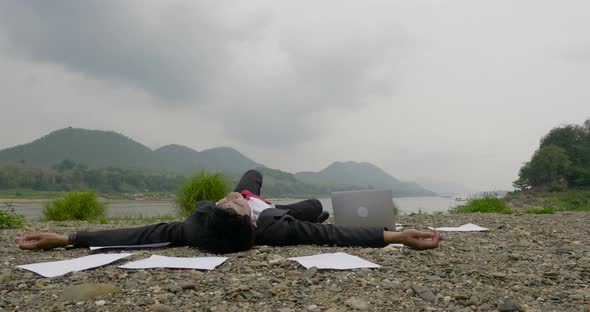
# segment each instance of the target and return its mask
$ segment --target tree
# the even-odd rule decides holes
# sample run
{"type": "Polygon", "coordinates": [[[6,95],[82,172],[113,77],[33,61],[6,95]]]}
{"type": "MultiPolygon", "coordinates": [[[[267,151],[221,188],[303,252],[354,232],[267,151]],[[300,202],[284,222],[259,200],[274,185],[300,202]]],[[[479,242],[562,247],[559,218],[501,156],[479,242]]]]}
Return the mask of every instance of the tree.
{"type": "Polygon", "coordinates": [[[519,174],[519,178],[515,181],[513,183],[514,188],[522,189],[532,186],[529,182],[530,170],[530,162],[526,162],[520,169],[519,174]]]}
{"type": "Polygon", "coordinates": [[[537,150],[530,161],[524,164],[519,173],[519,179],[513,183],[515,187],[523,188],[521,187],[535,186],[558,183],[575,187],[579,187],[590,186],[590,119],[588,119],[581,125],[566,125],[554,128],[546,135],[541,139],[539,151],[537,150]]]}
{"type": "Polygon", "coordinates": [[[566,151],[561,147],[554,145],[548,145],[542,147],[535,152],[530,162],[527,163],[521,168],[519,180],[515,181],[514,185],[518,187],[529,186],[539,186],[565,182],[569,172],[571,162],[566,151]]]}
{"type": "Polygon", "coordinates": [[[580,152],[579,147],[587,141],[588,136],[588,132],[586,128],[576,125],[568,125],[552,129],[546,136],[541,139],[540,147],[542,148],[550,145],[554,145],[564,149],[572,162],[577,163],[585,156],[580,152]]]}

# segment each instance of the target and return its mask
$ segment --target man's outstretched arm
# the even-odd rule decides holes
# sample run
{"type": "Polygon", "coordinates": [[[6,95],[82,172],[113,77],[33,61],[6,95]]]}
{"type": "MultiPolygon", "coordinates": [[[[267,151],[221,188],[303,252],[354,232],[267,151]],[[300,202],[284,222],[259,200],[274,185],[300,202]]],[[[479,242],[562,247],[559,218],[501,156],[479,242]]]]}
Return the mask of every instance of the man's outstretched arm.
{"type": "Polygon", "coordinates": [[[171,242],[170,246],[181,246],[187,244],[184,233],[182,222],[173,222],[171,223],[160,223],[141,227],[96,231],[81,231],[74,234],[64,235],[53,233],[39,233],[24,235],[17,238],[17,243],[19,248],[25,250],[51,249],[70,245],[74,247],[104,246],[123,245],[136,245],[156,243],[171,242]]]}
{"type": "Polygon", "coordinates": [[[257,229],[256,236],[256,244],[262,244],[279,246],[284,245],[319,245],[342,246],[377,247],[383,247],[392,243],[401,243],[413,249],[429,249],[438,247],[441,235],[437,232],[423,232],[415,230],[408,230],[401,232],[396,232],[386,231],[382,228],[358,227],[341,226],[332,224],[320,224],[301,221],[295,219],[289,216],[285,216],[280,220],[267,227],[257,229]]]}
{"type": "Polygon", "coordinates": [[[54,233],[39,233],[24,235],[17,238],[18,247],[24,250],[50,249],[60,247],[64,247],[70,245],[74,247],[104,246],[125,245],[137,245],[170,242],[170,246],[197,246],[199,241],[199,228],[206,215],[210,214],[210,210],[215,208],[215,203],[208,201],[201,201],[196,203],[196,211],[183,222],[160,223],[139,227],[97,231],[81,231],[71,235],[62,235],[54,233]]]}

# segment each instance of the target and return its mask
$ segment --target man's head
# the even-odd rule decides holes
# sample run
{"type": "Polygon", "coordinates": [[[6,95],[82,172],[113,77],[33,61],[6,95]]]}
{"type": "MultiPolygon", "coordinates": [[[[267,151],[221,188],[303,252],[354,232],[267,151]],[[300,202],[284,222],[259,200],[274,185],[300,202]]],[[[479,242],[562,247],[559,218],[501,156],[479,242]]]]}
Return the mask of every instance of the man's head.
{"type": "Polygon", "coordinates": [[[216,204],[216,208],[221,209],[230,210],[234,210],[237,215],[247,216],[251,217],[251,211],[250,207],[248,203],[240,193],[236,192],[229,193],[225,198],[219,200],[216,204]]]}
{"type": "Polygon", "coordinates": [[[248,250],[253,245],[254,239],[254,228],[249,205],[242,195],[234,192],[229,194],[223,199],[217,202],[216,207],[207,215],[203,221],[201,230],[201,239],[199,245],[202,248],[212,252],[221,254],[248,250]]]}

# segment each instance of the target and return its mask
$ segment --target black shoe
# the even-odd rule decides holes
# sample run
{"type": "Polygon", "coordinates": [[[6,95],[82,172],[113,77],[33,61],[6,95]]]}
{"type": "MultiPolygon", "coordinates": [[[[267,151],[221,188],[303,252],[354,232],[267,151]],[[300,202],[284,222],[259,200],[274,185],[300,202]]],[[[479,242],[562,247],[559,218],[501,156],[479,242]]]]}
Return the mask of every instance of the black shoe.
{"type": "Polygon", "coordinates": [[[322,223],[328,219],[330,215],[329,212],[325,211],[322,211],[318,217],[318,223],[322,223]]]}

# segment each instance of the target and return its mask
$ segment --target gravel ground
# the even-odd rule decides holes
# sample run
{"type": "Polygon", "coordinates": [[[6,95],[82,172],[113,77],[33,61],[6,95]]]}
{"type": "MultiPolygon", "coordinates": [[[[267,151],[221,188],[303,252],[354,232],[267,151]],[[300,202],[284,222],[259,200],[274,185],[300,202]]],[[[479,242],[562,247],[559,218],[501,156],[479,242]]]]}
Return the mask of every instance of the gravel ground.
{"type": "MultiPolygon", "coordinates": [[[[400,216],[400,222],[419,229],[429,226],[455,226],[470,222],[490,228],[490,233],[445,233],[441,249],[426,251],[386,248],[348,248],[312,246],[273,247],[259,246],[247,252],[229,255],[230,259],[213,271],[157,269],[149,270],[125,270],[113,265],[53,278],[45,278],[30,272],[15,268],[16,265],[58,260],[88,255],[88,250],[83,249],[24,252],[15,248],[14,237],[24,232],[49,231],[64,233],[78,229],[103,229],[140,225],[133,222],[120,222],[104,225],[81,222],[59,223],[28,223],[24,229],[0,230],[0,311],[282,311],[510,311],[590,311],[590,212],[549,215],[503,215],[485,214],[400,216]],[[366,269],[347,271],[318,271],[314,268],[308,270],[285,258],[337,251],[346,252],[382,265],[381,269],[366,269]]],[[[194,249],[182,247],[152,250],[137,250],[134,259],[141,259],[153,254],[172,256],[202,256],[207,255],[194,249]]]]}

